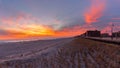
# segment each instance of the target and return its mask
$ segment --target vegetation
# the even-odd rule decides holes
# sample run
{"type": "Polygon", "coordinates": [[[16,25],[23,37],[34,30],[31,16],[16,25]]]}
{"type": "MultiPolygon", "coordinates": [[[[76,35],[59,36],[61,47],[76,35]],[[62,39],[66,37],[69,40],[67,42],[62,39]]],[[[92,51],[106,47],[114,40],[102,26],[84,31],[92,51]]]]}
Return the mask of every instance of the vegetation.
{"type": "Polygon", "coordinates": [[[51,54],[47,55],[49,54],[42,54],[41,56],[37,57],[33,57],[29,59],[23,60],[18,60],[9,62],[9,61],[4,63],[0,65],[1,66],[0,68],[119,68],[120,66],[120,46],[118,45],[108,44],[100,42],[98,42],[86,39],[80,38],[76,38],[71,42],[70,43],[63,45],[65,46],[61,46],[61,48],[58,48],[58,49],[55,53],[51,54]]]}

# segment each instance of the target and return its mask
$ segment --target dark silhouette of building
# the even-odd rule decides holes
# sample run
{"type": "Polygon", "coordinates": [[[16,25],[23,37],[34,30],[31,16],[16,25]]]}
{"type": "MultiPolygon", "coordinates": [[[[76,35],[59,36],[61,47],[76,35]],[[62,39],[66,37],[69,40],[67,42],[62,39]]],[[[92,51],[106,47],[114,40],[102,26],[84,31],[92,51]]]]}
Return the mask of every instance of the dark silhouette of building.
{"type": "Polygon", "coordinates": [[[101,37],[109,37],[111,36],[107,33],[103,33],[102,35],[101,33],[101,37]]]}
{"type": "Polygon", "coordinates": [[[101,36],[101,32],[97,30],[90,30],[88,31],[84,34],[88,37],[100,37],[101,36]]]}
{"type": "Polygon", "coordinates": [[[118,32],[116,32],[112,33],[112,36],[115,37],[120,37],[120,31],[118,32]]]}

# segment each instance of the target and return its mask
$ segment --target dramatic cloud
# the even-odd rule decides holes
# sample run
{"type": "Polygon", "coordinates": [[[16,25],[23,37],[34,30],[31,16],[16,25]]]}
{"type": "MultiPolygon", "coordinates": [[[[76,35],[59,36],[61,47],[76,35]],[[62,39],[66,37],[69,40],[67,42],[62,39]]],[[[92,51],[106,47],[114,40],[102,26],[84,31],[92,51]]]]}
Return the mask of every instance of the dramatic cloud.
{"type": "Polygon", "coordinates": [[[24,25],[20,27],[22,28],[17,27],[19,28],[4,28],[4,31],[8,34],[4,35],[3,34],[2,36],[3,32],[0,33],[0,37],[2,37],[0,39],[22,39],[33,38],[37,37],[35,38],[39,37],[50,36],[54,35],[54,31],[50,28],[47,26],[40,25],[36,25],[32,24],[34,25],[24,25]]]}
{"type": "Polygon", "coordinates": [[[85,25],[87,24],[83,25],[77,25],[70,27],[68,27],[58,31],[56,31],[56,36],[61,37],[68,37],[80,35],[84,33],[88,30],[96,30],[96,28],[95,27],[91,25],[85,25]]]}
{"type": "Polygon", "coordinates": [[[31,15],[20,13],[21,14],[19,14],[14,17],[10,17],[4,18],[0,20],[3,23],[0,23],[1,24],[2,24],[0,32],[0,38],[1,36],[0,40],[6,40],[10,39],[8,40],[15,39],[22,39],[37,38],[44,38],[51,37],[56,38],[65,37],[69,37],[79,35],[85,32],[86,30],[91,29],[96,29],[91,25],[77,25],[69,26],[65,27],[64,25],[64,28],[61,28],[62,27],[61,23],[62,25],[62,22],[58,20],[53,20],[54,23],[50,25],[45,25],[39,22],[43,22],[39,20],[41,19],[39,19],[31,15]],[[54,25],[55,24],[57,25],[54,25]],[[61,27],[60,26],[61,24],[61,27]]]}
{"type": "Polygon", "coordinates": [[[2,24],[0,27],[1,27],[0,36],[1,38],[0,39],[4,39],[2,38],[7,39],[12,39],[27,38],[32,37],[36,37],[40,36],[38,37],[45,36],[50,36],[54,35],[54,31],[50,26],[46,25],[40,23],[39,19],[30,15],[24,14],[19,14],[14,17],[10,17],[4,18],[0,20],[1,23],[0,24],[2,24]],[[2,35],[5,34],[4,36],[2,35]]]}
{"type": "Polygon", "coordinates": [[[90,24],[94,22],[97,22],[100,17],[101,17],[106,5],[105,1],[107,0],[89,0],[91,1],[91,5],[90,5],[89,9],[87,9],[84,15],[85,16],[85,20],[87,24],[90,24]]]}
{"type": "Polygon", "coordinates": [[[110,33],[111,29],[111,28],[110,24],[107,23],[111,22],[114,23],[114,31],[120,31],[120,24],[119,26],[120,21],[120,17],[119,10],[120,12],[119,5],[119,0],[78,0],[70,0],[72,1],[66,0],[65,1],[59,0],[54,1],[42,0],[20,0],[8,1],[0,0],[1,9],[0,14],[0,40],[4,40],[21,39],[31,39],[35,38],[38,39],[53,38],[70,37],[82,34],[83,33],[88,30],[102,30],[103,34],[105,32],[110,33]],[[113,4],[114,3],[116,4],[113,4]]]}

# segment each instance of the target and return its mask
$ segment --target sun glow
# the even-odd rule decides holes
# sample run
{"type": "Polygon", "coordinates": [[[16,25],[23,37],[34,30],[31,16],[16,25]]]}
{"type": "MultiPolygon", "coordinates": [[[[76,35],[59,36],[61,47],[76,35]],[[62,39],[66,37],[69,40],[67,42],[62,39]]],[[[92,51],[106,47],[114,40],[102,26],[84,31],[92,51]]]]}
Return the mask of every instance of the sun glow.
{"type": "Polygon", "coordinates": [[[5,28],[3,29],[9,33],[9,34],[1,36],[0,35],[1,38],[0,39],[21,39],[34,37],[38,37],[49,36],[53,36],[54,34],[54,30],[51,28],[47,26],[38,24],[29,24],[27,25],[23,25],[16,28],[15,27],[13,28],[5,28]]]}
{"type": "Polygon", "coordinates": [[[49,27],[40,25],[36,25],[32,24],[33,25],[28,25],[24,26],[23,30],[22,30],[25,34],[30,35],[53,35],[54,33],[54,31],[49,27]]]}

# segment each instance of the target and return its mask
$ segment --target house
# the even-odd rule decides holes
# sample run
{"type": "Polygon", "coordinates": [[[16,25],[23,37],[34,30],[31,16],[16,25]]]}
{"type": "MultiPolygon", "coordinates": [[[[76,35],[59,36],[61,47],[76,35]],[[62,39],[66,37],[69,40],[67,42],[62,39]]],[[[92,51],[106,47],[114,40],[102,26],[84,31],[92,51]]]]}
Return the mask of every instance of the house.
{"type": "Polygon", "coordinates": [[[115,37],[120,37],[120,31],[112,33],[112,36],[115,37]]]}
{"type": "Polygon", "coordinates": [[[110,37],[109,33],[103,33],[102,32],[101,37],[110,37]]]}
{"type": "Polygon", "coordinates": [[[85,33],[87,37],[100,37],[101,36],[101,32],[97,30],[90,30],[85,33]]]}

